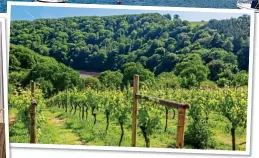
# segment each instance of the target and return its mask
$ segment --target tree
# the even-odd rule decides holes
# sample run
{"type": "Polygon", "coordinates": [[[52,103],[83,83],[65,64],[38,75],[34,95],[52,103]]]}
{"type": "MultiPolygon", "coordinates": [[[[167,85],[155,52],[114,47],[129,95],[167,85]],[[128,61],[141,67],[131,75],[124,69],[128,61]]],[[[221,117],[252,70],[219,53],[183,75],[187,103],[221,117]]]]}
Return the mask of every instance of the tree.
{"type": "Polygon", "coordinates": [[[180,77],[182,87],[189,88],[193,86],[199,87],[197,86],[199,86],[201,82],[206,80],[209,72],[208,68],[204,65],[203,64],[201,58],[198,54],[190,54],[180,63],[176,64],[175,69],[175,74],[179,77],[180,77]]]}
{"type": "Polygon", "coordinates": [[[208,67],[210,71],[209,78],[214,81],[217,81],[219,78],[218,74],[219,74],[224,71],[224,70],[226,67],[223,61],[221,60],[212,60],[209,64],[208,62],[208,67]]]}
{"type": "Polygon", "coordinates": [[[233,51],[234,47],[233,43],[229,40],[228,39],[225,43],[224,41],[223,47],[226,51],[231,52],[233,51]]]}
{"type": "Polygon", "coordinates": [[[85,88],[90,88],[96,90],[100,89],[101,85],[99,79],[97,78],[92,77],[88,77],[84,79],[85,88]]]}
{"type": "Polygon", "coordinates": [[[109,71],[105,71],[99,74],[98,78],[101,83],[102,84],[103,88],[112,89],[118,89],[122,83],[123,77],[123,75],[118,71],[113,71],[107,70],[109,71]]]}
{"type": "Polygon", "coordinates": [[[48,98],[51,97],[52,93],[53,95],[54,88],[52,83],[48,80],[44,80],[44,78],[37,78],[35,82],[39,84],[42,91],[44,95],[44,97],[48,98]]]}
{"type": "Polygon", "coordinates": [[[175,19],[180,19],[180,16],[177,14],[176,14],[172,17],[175,19]]]}
{"type": "Polygon", "coordinates": [[[10,67],[9,65],[9,71],[19,71],[20,69],[21,64],[14,54],[10,54],[9,57],[9,63],[10,67]]]}
{"type": "MultiPolygon", "coordinates": [[[[44,57],[27,48],[20,46],[11,45],[11,49],[10,52],[15,56],[12,56],[13,59],[17,59],[16,62],[20,64],[19,68],[26,72],[26,75],[23,75],[23,79],[19,79],[20,84],[24,87],[26,87],[30,82],[30,80],[38,81],[41,82],[43,89],[44,96],[49,96],[60,90],[64,90],[68,85],[72,87],[78,85],[80,81],[80,77],[79,73],[61,63],[58,63],[55,59],[48,57],[44,57]]],[[[16,70],[18,70],[17,67],[16,70]]],[[[14,63],[9,63],[12,64],[14,63]]]]}
{"type": "Polygon", "coordinates": [[[249,69],[249,46],[242,48],[237,52],[238,60],[238,65],[239,69],[248,71],[249,69]]]}
{"type": "Polygon", "coordinates": [[[245,71],[242,71],[238,72],[238,73],[234,75],[232,83],[232,85],[237,86],[247,86],[248,84],[248,73],[245,71]]]}
{"type": "Polygon", "coordinates": [[[179,85],[179,80],[176,75],[172,72],[165,72],[161,73],[157,78],[157,81],[158,85],[164,88],[177,88],[179,85]]]}
{"type": "Polygon", "coordinates": [[[172,20],[172,18],[170,14],[165,14],[164,17],[170,20],[172,20]]]}
{"type": "Polygon", "coordinates": [[[160,62],[161,60],[161,56],[158,54],[153,54],[148,60],[146,64],[147,64],[147,68],[152,71],[160,62]]]}
{"type": "Polygon", "coordinates": [[[133,82],[133,79],[134,75],[139,75],[141,84],[142,83],[144,82],[147,83],[153,83],[154,81],[154,74],[148,70],[143,67],[140,63],[135,63],[131,62],[129,63],[125,63],[127,64],[123,65],[123,82],[126,86],[129,82],[132,86],[133,82]]]}
{"type": "Polygon", "coordinates": [[[176,54],[172,53],[167,53],[164,57],[160,63],[155,69],[155,73],[156,75],[161,73],[164,72],[169,72],[173,70],[175,66],[179,61],[179,57],[176,54]]]}
{"type": "Polygon", "coordinates": [[[23,83],[26,78],[28,74],[28,72],[26,71],[15,71],[13,72],[9,72],[8,77],[8,81],[9,83],[14,85],[18,85],[22,83],[23,83]]]}

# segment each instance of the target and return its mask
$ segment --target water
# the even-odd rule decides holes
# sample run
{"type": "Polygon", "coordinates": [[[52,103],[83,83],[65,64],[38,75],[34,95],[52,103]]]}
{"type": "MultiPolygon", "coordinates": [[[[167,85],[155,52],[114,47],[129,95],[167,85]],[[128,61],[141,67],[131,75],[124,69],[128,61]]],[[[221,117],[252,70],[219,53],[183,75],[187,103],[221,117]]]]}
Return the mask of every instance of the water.
{"type": "MultiPolygon", "coordinates": [[[[124,5],[133,5],[152,6],[161,6],[180,7],[189,7],[208,8],[223,8],[234,9],[238,8],[236,6],[237,0],[121,0],[123,6],[124,5]]],[[[93,4],[117,4],[117,0],[69,0],[69,3],[74,3],[93,4]]],[[[6,12],[6,0],[0,0],[0,12],[6,12]]],[[[20,1],[31,2],[28,0],[22,0],[20,1]]]]}

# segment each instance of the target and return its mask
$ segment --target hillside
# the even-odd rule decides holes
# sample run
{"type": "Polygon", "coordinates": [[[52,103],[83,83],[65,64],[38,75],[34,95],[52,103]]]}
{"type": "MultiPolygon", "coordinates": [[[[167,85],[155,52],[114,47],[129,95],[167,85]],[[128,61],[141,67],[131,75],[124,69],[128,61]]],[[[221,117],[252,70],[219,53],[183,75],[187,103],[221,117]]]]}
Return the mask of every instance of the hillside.
{"type": "MultiPolygon", "coordinates": [[[[168,14],[164,15],[154,13],[150,14],[122,15],[98,17],[72,17],[56,19],[40,19],[32,21],[13,21],[11,24],[11,43],[17,45],[21,45],[43,56],[49,56],[55,58],[57,62],[60,62],[76,70],[99,73],[107,70],[116,71],[123,71],[123,65],[133,62],[150,71],[156,76],[164,72],[169,72],[173,71],[176,76],[184,80],[184,77],[200,82],[208,79],[222,85],[229,84],[234,78],[235,74],[247,72],[249,61],[249,16],[245,15],[236,19],[234,18],[227,20],[212,20],[202,25],[197,25],[193,27],[193,23],[181,20],[177,14],[172,17],[168,14]],[[196,79],[189,75],[194,75],[196,79]]],[[[10,63],[16,63],[14,56],[18,56],[11,48],[10,63]]],[[[190,84],[194,82],[185,80],[185,87],[190,84]]],[[[31,79],[41,78],[41,76],[34,75],[31,79]]],[[[15,65],[10,64],[10,70],[15,65]]],[[[18,53],[26,53],[23,50],[18,53]]],[[[58,87],[54,86],[57,92],[58,87]]],[[[61,89],[65,89],[63,85],[61,89]]],[[[76,86],[76,83],[71,84],[76,86]]]]}
{"type": "MultiPolygon", "coordinates": [[[[66,88],[77,86],[80,82],[80,73],[70,68],[50,57],[45,57],[36,53],[33,51],[23,46],[19,45],[15,45],[11,44],[10,51],[9,81],[9,85],[13,90],[12,85],[18,86],[19,85],[25,86],[29,84],[31,79],[38,82],[43,90],[44,96],[50,96],[53,92],[53,91],[57,92],[65,89],[66,88]]],[[[9,89],[9,92],[12,93],[12,89],[9,89]]]]}
{"type": "MultiPolygon", "coordinates": [[[[178,62],[186,55],[197,52],[222,52],[226,54],[234,55],[233,58],[237,58],[239,70],[247,70],[248,66],[248,62],[242,63],[248,57],[247,50],[249,38],[249,17],[245,16],[235,19],[226,20],[230,25],[222,25],[222,21],[212,20],[206,25],[193,27],[188,21],[182,21],[176,15],[172,21],[170,15],[150,14],[141,14],[139,15],[127,15],[104,17],[76,17],[56,19],[41,19],[32,21],[14,21],[11,25],[11,43],[18,45],[21,44],[29,48],[42,55],[51,56],[57,60],[75,69],[89,71],[95,71],[114,70],[121,69],[122,65],[128,62],[139,62],[145,67],[158,74],[164,71],[171,71],[178,62]],[[237,42],[242,40],[242,44],[237,42]],[[235,32],[231,31],[235,28],[235,32]],[[238,26],[242,27],[239,30],[238,26]]],[[[203,59],[206,65],[209,63],[203,59]]]]}

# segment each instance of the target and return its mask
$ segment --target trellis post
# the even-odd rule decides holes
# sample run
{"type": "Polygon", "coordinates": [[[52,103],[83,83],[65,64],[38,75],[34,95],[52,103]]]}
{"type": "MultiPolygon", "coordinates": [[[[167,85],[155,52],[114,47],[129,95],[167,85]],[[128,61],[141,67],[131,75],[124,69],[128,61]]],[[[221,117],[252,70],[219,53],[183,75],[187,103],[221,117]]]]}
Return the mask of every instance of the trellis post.
{"type": "Polygon", "coordinates": [[[68,89],[67,87],[65,91],[66,95],[65,93],[65,100],[66,98],[65,103],[65,110],[67,114],[68,110],[68,89]]]}
{"type": "Polygon", "coordinates": [[[31,94],[32,100],[30,108],[30,143],[37,143],[37,134],[36,119],[36,109],[37,103],[35,99],[35,82],[33,81],[31,81],[31,94]]]}
{"type": "Polygon", "coordinates": [[[137,119],[138,103],[138,99],[137,95],[139,92],[139,77],[138,75],[134,75],[133,88],[133,104],[132,119],[132,147],[136,147],[136,143],[137,129],[137,119]]]}
{"type": "Polygon", "coordinates": [[[157,98],[149,96],[143,96],[140,94],[139,93],[139,77],[138,75],[134,75],[133,86],[133,102],[132,121],[132,147],[136,147],[137,126],[137,122],[138,104],[138,100],[141,99],[145,100],[146,101],[153,101],[155,100],[156,102],[169,108],[177,108],[178,110],[178,122],[177,127],[176,146],[178,148],[183,148],[184,146],[184,130],[186,113],[186,109],[190,108],[189,107],[189,105],[187,104],[177,102],[159,98],[157,98]]]}
{"type": "Polygon", "coordinates": [[[183,148],[184,146],[184,134],[185,118],[186,108],[179,108],[178,111],[178,121],[177,130],[176,143],[176,147],[179,148],[183,148]]]}

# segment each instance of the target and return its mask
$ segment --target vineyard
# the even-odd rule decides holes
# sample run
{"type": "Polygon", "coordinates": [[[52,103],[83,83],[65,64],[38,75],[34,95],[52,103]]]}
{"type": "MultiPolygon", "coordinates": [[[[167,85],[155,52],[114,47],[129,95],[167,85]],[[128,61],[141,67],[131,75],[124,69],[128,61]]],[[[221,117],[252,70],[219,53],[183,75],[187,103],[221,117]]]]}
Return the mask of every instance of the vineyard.
{"type": "MultiPolygon", "coordinates": [[[[224,20],[212,20],[201,22],[182,20],[180,15],[162,12],[134,14],[120,14],[112,16],[82,16],[46,19],[36,19],[31,21],[19,20],[11,22],[10,43],[10,54],[8,82],[10,143],[63,144],[93,146],[110,146],[156,148],[174,148],[197,149],[234,150],[245,151],[246,147],[249,67],[250,15],[242,15],[224,20]]],[[[190,16],[194,16],[195,12],[189,12],[190,16]]]]}
{"type": "MultiPolygon", "coordinates": [[[[42,130],[46,128],[47,120],[45,115],[46,111],[58,112],[60,118],[64,119],[68,125],[80,138],[85,145],[124,146],[131,146],[130,142],[131,138],[131,119],[133,100],[132,87],[128,87],[122,90],[105,90],[99,91],[88,88],[80,90],[76,89],[70,89],[59,93],[49,99],[44,99],[39,85],[35,91],[35,98],[37,101],[37,135],[39,142],[46,137],[42,130]]],[[[245,141],[246,120],[247,102],[247,87],[229,88],[217,88],[213,89],[209,88],[188,90],[186,89],[175,89],[167,88],[158,90],[142,85],[140,93],[143,97],[150,95],[165,99],[173,100],[190,104],[190,109],[187,110],[187,114],[185,136],[185,148],[201,148],[222,149],[245,150],[245,144],[241,142],[239,146],[236,142],[245,141]],[[227,140],[231,140],[231,136],[233,141],[224,145],[219,138],[220,129],[229,137],[227,140]]],[[[146,101],[139,101],[138,119],[137,146],[154,147],[175,147],[176,123],[177,114],[176,110],[161,106],[154,100],[146,101]],[[160,144],[155,144],[158,140],[160,144]]],[[[11,127],[11,142],[29,143],[29,111],[31,103],[31,89],[24,90],[18,89],[17,93],[9,96],[9,106],[18,110],[17,117],[19,121],[11,127]],[[20,124],[27,130],[22,132],[16,129],[20,124]]]]}

